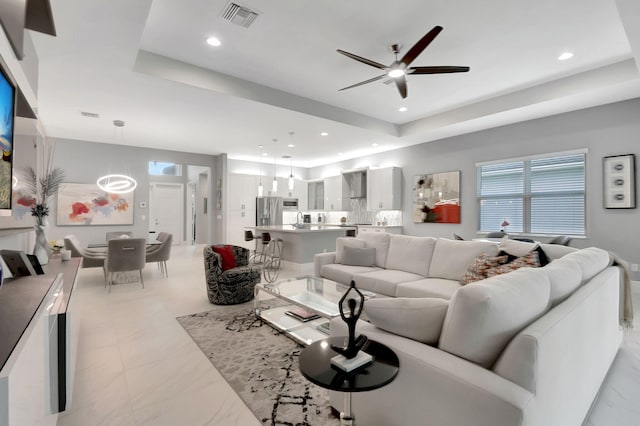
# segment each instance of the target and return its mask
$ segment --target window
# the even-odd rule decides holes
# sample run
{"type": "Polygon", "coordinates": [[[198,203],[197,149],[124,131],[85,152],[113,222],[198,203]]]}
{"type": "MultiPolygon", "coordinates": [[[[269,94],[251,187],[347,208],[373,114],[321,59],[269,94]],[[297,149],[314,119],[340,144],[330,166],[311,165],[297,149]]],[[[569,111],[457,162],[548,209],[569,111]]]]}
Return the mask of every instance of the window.
{"type": "Polygon", "coordinates": [[[182,176],[181,164],[172,163],[155,161],[149,161],[149,175],[179,176],[182,176]]]}
{"type": "Polygon", "coordinates": [[[477,196],[479,208],[479,228],[481,232],[499,231],[504,220],[509,221],[508,232],[541,235],[585,235],[585,152],[574,152],[541,157],[477,164],[477,196]]]}

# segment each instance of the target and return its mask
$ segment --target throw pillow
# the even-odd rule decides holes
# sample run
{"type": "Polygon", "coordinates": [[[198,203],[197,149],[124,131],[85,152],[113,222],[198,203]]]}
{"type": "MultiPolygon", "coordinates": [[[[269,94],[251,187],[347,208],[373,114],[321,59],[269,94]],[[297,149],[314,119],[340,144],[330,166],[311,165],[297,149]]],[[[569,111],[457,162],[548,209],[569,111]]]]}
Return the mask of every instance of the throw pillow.
{"type": "Polygon", "coordinates": [[[436,298],[380,298],[366,300],[363,310],[370,322],[380,329],[427,344],[437,344],[449,304],[448,300],[436,298]]]}
{"type": "Polygon", "coordinates": [[[340,237],[336,239],[336,246],[335,263],[339,264],[343,263],[343,259],[344,247],[348,246],[349,247],[364,248],[366,245],[365,241],[361,240],[357,238],[349,237],[340,237]]]}
{"type": "Polygon", "coordinates": [[[507,263],[508,259],[508,255],[496,256],[491,256],[485,253],[481,253],[474,261],[465,274],[461,277],[460,283],[464,285],[487,278],[487,271],[500,265],[507,263]]]}
{"type": "Polygon", "coordinates": [[[236,268],[236,262],[234,254],[231,246],[226,245],[224,246],[212,246],[213,251],[219,254],[221,258],[221,265],[223,272],[229,269],[236,268]]]}
{"type": "Polygon", "coordinates": [[[346,265],[359,266],[373,266],[375,262],[376,250],[375,248],[358,248],[346,246],[343,249],[342,260],[342,264],[346,265]]]}
{"type": "Polygon", "coordinates": [[[525,256],[519,257],[512,261],[508,263],[503,264],[487,269],[486,274],[487,278],[508,273],[514,271],[523,267],[531,267],[536,268],[540,266],[538,255],[537,251],[532,251],[525,256]]]}

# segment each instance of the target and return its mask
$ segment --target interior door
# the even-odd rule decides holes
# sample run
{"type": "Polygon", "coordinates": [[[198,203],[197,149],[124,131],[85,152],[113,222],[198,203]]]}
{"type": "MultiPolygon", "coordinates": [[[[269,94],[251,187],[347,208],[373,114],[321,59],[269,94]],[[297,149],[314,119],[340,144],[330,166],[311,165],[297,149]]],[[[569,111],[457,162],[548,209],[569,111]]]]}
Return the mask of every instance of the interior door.
{"type": "Polygon", "coordinates": [[[149,202],[150,212],[149,231],[157,233],[162,232],[168,232],[173,234],[173,244],[181,244],[184,240],[183,232],[184,226],[184,202],[183,185],[176,183],[151,183],[149,202]]]}

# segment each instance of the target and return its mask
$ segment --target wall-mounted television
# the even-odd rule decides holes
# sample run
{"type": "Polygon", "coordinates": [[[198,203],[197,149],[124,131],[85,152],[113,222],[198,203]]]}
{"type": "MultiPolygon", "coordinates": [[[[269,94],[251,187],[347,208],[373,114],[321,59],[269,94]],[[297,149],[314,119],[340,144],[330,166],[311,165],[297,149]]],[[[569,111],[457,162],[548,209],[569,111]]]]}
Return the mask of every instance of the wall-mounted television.
{"type": "Polygon", "coordinates": [[[2,156],[0,159],[0,212],[10,212],[12,205],[13,163],[14,134],[16,87],[0,64],[0,149],[2,156]]]}

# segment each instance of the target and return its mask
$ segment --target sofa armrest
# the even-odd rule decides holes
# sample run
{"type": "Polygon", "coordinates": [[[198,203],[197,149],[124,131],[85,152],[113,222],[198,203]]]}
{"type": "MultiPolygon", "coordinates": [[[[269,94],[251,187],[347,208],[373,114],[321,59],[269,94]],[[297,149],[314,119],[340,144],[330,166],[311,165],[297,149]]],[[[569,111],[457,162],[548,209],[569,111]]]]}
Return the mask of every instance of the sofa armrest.
{"type": "Polygon", "coordinates": [[[335,263],[335,252],[328,252],[324,253],[314,254],[314,276],[321,277],[321,269],[323,265],[335,263]]]}
{"type": "MultiPolygon", "coordinates": [[[[399,357],[400,367],[398,375],[393,382],[375,391],[352,394],[352,410],[359,424],[383,425],[390,424],[424,424],[425,418],[429,418],[429,424],[436,426],[455,426],[472,424],[476,426],[521,426],[529,424],[535,404],[534,394],[486,369],[434,347],[383,331],[370,324],[360,321],[356,333],[366,334],[367,338],[390,346],[399,357]]],[[[331,321],[331,335],[341,336],[347,334],[340,317],[331,321]]],[[[331,391],[330,395],[331,405],[338,410],[342,409],[343,394],[331,391]]]]}

